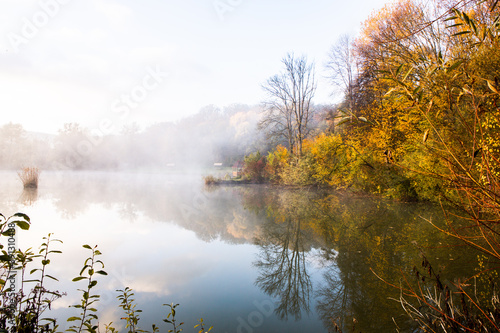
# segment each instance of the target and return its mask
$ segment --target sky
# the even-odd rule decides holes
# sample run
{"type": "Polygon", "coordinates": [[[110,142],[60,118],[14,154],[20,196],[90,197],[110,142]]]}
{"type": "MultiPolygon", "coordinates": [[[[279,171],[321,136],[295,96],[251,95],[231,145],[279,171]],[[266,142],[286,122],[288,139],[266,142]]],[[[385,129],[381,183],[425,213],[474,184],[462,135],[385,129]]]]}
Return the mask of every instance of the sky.
{"type": "Polygon", "coordinates": [[[1,125],[11,122],[22,124],[25,130],[55,134],[66,123],[77,123],[92,130],[96,134],[118,133],[125,125],[135,123],[142,129],[156,123],[179,120],[195,113],[207,105],[222,107],[237,103],[253,105],[262,102],[266,97],[262,87],[266,80],[282,70],[281,59],[288,53],[307,56],[308,61],[314,62],[318,83],[315,104],[332,103],[337,97],[331,95],[332,88],[326,77],[325,64],[328,58],[328,51],[342,34],[357,34],[361,24],[373,11],[382,7],[388,0],[135,0],[0,0],[0,91],[1,125]]]}

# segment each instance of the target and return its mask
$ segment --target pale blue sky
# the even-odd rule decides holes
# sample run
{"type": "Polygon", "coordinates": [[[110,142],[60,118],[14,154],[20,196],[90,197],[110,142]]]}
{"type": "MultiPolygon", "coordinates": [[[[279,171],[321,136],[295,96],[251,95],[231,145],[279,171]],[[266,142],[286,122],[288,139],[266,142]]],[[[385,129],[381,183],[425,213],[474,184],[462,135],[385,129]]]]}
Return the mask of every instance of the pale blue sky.
{"type": "Polygon", "coordinates": [[[261,85],[267,78],[281,71],[281,59],[288,52],[305,55],[316,64],[318,82],[317,103],[329,103],[335,98],[329,95],[331,88],[323,77],[328,51],[340,35],[346,33],[354,34],[373,10],[382,7],[388,0],[354,0],[348,1],[326,0],[138,0],[1,0],[0,5],[0,104],[2,111],[1,125],[8,122],[21,123],[28,130],[55,133],[65,122],[76,122],[104,134],[110,128],[119,129],[125,124],[135,122],[142,127],[158,122],[173,121],[197,112],[203,106],[213,104],[221,107],[234,103],[258,104],[264,97],[261,85]]]}

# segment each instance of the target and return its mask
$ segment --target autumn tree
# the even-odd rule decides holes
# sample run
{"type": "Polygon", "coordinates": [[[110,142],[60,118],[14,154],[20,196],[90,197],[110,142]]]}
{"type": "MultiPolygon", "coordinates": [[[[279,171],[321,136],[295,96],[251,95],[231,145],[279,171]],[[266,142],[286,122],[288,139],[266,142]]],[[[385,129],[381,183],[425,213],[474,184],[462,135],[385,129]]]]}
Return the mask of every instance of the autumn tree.
{"type": "Polygon", "coordinates": [[[259,128],[267,130],[270,137],[287,140],[289,150],[300,157],[302,153],[302,142],[308,135],[310,129],[309,125],[313,115],[313,109],[312,102],[316,89],[316,82],[315,78],[314,65],[309,63],[305,56],[300,57],[296,57],[292,54],[289,54],[282,59],[284,69],[281,73],[273,76],[267,80],[263,87],[269,97],[264,103],[264,108],[263,117],[259,124],[259,128]]]}
{"type": "MultiPolygon", "coordinates": [[[[500,9],[497,1],[417,1],[404,0],[388,6],[368,19],[356,43],[355,51],[360,61],[360,75],[367,72],[374,79],[363,90],[372,93],[373,101],[362,110],[370,125],[358,126],[358,136],[343,138],[358,146],[363,154],[378,157],[379,162],[386,158],[389,164],[386,168],[372,162],[381,180],[379,184],[388,193],[401,184],[405,184],[422,198],[443,200],[447,210],[451,204],[457,208],[449,214],[461,220],[439,230],[496,261],[500,258],[499,232],[500,220],[500,133],[500,69],[500,9]],[[387,152],[392,152],[390,160],[387,152]]],[[[419,301],[419,310],[410,313],[425,328],[433,329],[465,327],[473,331],[498,331],[499,318],[485,315],[499,310],[495,305],[471,301],[475,291],[461,284],[449,284],[449,288],[439,286],[437,295],[421,291],[428,289],[405,290],[406,294],[419,301]],[[467,304],[467,311],[456,317],[450,318],[447,312],[450,307],[456,314],[462,310],[453,304],[453,297],[442,302],[439,292],[445,293],[450,289],[458,290],[452,295],[461,295],[463,304],[467,304]],[[422,315],[425,307],[431,315],[422,315]]],[[[459,303],[458,296],[454,302],[459,303]]]]}

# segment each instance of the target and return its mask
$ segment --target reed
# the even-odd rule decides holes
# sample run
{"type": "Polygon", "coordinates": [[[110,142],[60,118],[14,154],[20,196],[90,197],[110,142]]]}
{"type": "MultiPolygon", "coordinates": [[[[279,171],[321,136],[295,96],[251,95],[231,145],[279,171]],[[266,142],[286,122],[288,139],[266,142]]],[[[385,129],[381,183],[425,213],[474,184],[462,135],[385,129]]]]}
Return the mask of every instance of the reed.
{"type": "Polygon", "coordinates": [[[24,167],[18,174],[19,177],[23,183],[24,188],[38,188],[39,174],[40,173],[38,168],[34,167],[24,167]]]}
{"type": "Polygon", "coordinates": [[[24,188],[24,189],[19,199],[24,205],[29,206],[33,205],[37,200],[38,198],[38,189],[36,188],[24,188]]]}
{"type": "Polygon", "coordinates": [[[204,178],[205,185],[214,185],[218,183],[221,180],[212,175],[209,175],[205,177],[204,178]]]}

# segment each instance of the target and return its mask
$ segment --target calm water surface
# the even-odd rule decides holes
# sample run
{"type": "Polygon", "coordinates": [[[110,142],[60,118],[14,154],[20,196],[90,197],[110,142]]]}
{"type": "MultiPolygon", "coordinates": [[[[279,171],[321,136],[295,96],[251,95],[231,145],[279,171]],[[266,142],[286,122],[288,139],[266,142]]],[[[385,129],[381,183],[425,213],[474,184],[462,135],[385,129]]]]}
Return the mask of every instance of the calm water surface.
{"type": "MultiPolygon", "coordinates": [[[[108,276],[100,277],[97,291],[101,294],[99,318],[101,323],[113,322],[115,327],[124,329],[116,290],[128,287],[134,289],[137,308],[143,310],[139,324],[142,329],[150,329],[153,322],[165,331],[170,328],[162,320],[167,314],[165,303],[179,303],[178,315],[185,332],[194,332],[193,327],[201,317],[218,332],[326,332],[333,330],[335,323],[347,330],[356,321],[356,329],[365,332],[395,332],[397,324],[401,331],[410,330],[411,323],[402,311],[399,303],[390,298],[399,298],[399,292],[376,277],[374,273],[395,284],[421,262],[422,251],[438,267],[445,279],[460,279],[475,261],[473,254],[458,249],[451,256],[446,246],[450,242],[435,231],[425,219],[441,220],[441,209],[430,205],[397,203],[380,199],[356,197],[310,190],[288,190],[262,186],[204,188],[200,174],[148,174],[91,172],[43,173],[38,192],[24,192],[15,173],[2,172],[0,193],[1,211],[5,216],[20,212],[28,214],[32,221],[31,230],[17,235],[20,248],[37,247],[49,232],[65,243],[53,245],[64,254],[54,254],[48,271],[61,281],[48,286],[68,294],[56,302],[50,315],[65,319],[78,313],[68,305],[79,303],[78,289],[85,285],[70,281],[77,276],[89,251],[82,248],[83,244],[98,245],[108,276]]],[[[69,326],[60,319],[61,330],[69,326]]]]}

